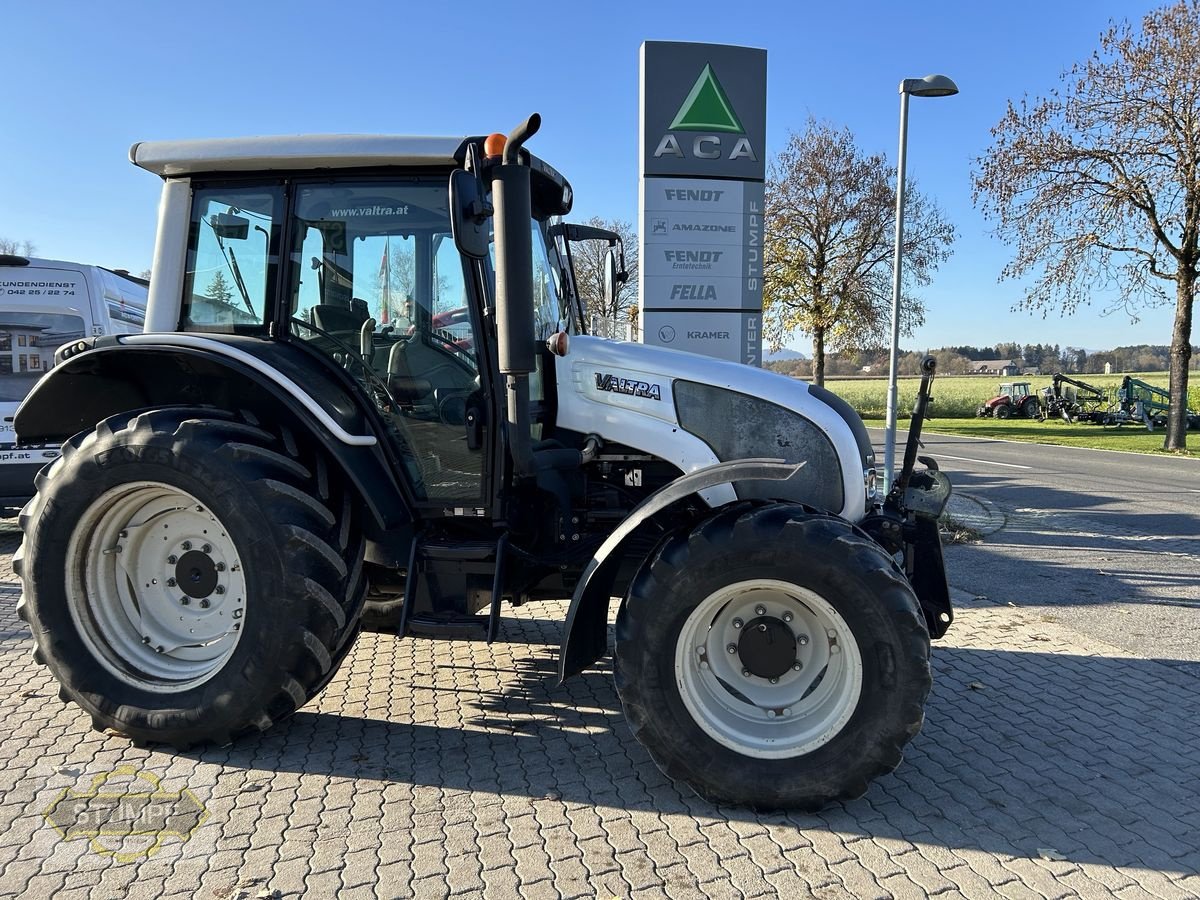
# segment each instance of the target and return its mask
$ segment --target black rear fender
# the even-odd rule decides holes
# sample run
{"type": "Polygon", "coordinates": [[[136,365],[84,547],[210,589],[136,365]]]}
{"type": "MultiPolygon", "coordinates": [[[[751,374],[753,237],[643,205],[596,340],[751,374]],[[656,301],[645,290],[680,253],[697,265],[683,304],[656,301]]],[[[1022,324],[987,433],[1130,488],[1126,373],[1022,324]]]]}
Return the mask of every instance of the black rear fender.
{"type": "Polygon", "coordinates": [[[39,381],[16,413],[13,426],[21,443],[59,443],[114,414],[158,408],[190,406],[249,412],[262,419],[294,427],[312,435],[344,473],[382,530],[394,527],[412,519],[372,415],[361,407],[359,398],[309,353],[284,343],[258,339],[192,335],[137,335],[117,340],[109,339],[61,362],[39,381]]]}

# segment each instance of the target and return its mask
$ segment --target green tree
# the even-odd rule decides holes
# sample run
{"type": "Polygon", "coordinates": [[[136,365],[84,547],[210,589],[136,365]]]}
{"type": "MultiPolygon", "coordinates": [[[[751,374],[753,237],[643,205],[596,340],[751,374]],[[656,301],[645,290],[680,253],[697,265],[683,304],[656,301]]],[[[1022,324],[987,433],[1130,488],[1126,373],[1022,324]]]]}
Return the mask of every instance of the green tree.
{"type": "Polygon", "coordinates": [[[1112,292],[1111,309],[1125,309],[1133,318],[1143,305],[1175,303],[1170,364],[1171,408],[1165,440],[1166,450],[1186,447],[1186,404],[1192,320],[1200,263],[1200,0],[1182,0],[1146,15],[1138,29],[1125,22],[1113,24],[1100,38],[1100,50],[1062,75],[1062,86],[1044,98],[1012,104],[993,130],[994,144],[977,162],[974,197],[1004,239],[1014,246],[1014,256],[1001,277],[1034,276],[1020,305],[1030,309],[1060,308],[1068,313],[1090,303],[1098,292],[1112,292]]]}
{"type": "MultiPolygon", "coordinates": [[[[823,385],[826,353],[887,345],[890,326],[896,171],[881,154],[867,155],[858,148],[850,130],[810,119],[802,132],[791,134],[786,147],[772,163],[765,188],[764,311],[767,338],[772,349],[778,349],[796,331],[812,336],[814,381],[823,385]]],[[[938,264],[948,258],[955,231],[935,205],[909,182],[906,189],[904,264],[901,329],[907,335],[924,320],[923,304],[911,293],[912,286],[927,284],[938,264]]]]}
{"type": "Polygon", "coordinates": [[[233,293],[222,272],[217,271],[210,281],[204,296],[221,305],[231,305],[233,293]]]}

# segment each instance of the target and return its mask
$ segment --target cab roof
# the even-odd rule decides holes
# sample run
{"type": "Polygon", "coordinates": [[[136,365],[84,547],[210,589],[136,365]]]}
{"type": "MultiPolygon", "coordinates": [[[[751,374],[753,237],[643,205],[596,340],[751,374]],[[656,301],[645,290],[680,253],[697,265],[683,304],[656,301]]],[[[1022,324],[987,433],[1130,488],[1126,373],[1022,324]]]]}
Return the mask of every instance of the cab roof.
{"type": "Polygon", "coordinates": [[[372,166],[455,166],[461,163],[468,137],[375,135],[302,135],[139,142],[130,147],[129,158],[133,164],[164,178],[216,172],[357,168],[372,166]]]}

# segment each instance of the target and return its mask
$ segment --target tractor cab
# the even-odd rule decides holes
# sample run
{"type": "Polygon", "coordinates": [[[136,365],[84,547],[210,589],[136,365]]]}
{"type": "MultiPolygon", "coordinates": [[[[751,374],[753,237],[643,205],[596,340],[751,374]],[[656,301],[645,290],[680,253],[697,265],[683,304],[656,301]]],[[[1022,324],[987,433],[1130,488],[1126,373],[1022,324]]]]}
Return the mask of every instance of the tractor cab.
{"type": "Polygon", "coordinates": [[[1016,382],[1014,383],[1001,383],[1000,388],[1000,396],[1008,398],[1011,403],[1019,406],[1023,400],[1031,395],[1031,387],[1029,382],[1016,382]]]}

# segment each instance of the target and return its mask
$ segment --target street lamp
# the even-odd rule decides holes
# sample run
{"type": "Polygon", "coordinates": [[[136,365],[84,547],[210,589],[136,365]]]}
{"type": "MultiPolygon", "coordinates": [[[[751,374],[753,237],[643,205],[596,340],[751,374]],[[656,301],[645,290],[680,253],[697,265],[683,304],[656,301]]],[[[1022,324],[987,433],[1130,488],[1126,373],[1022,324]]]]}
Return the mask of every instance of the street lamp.
{"type": "Polygon", "coordinates": [[[883,482],[884,497],[890,490],[894,474],[897,409],[897,389],[900,299],[902,276],[903,219],[905,192],[906,151],[908,116],[908,99],[910,94],[920,97],[940,97],[958,94],[958,88],[952,79],[943,75],[930,75],[920,79],[904,79],[899,83],[900,105],[900,120],[892,303],[891,318],[891,335],[883,482]]]}

